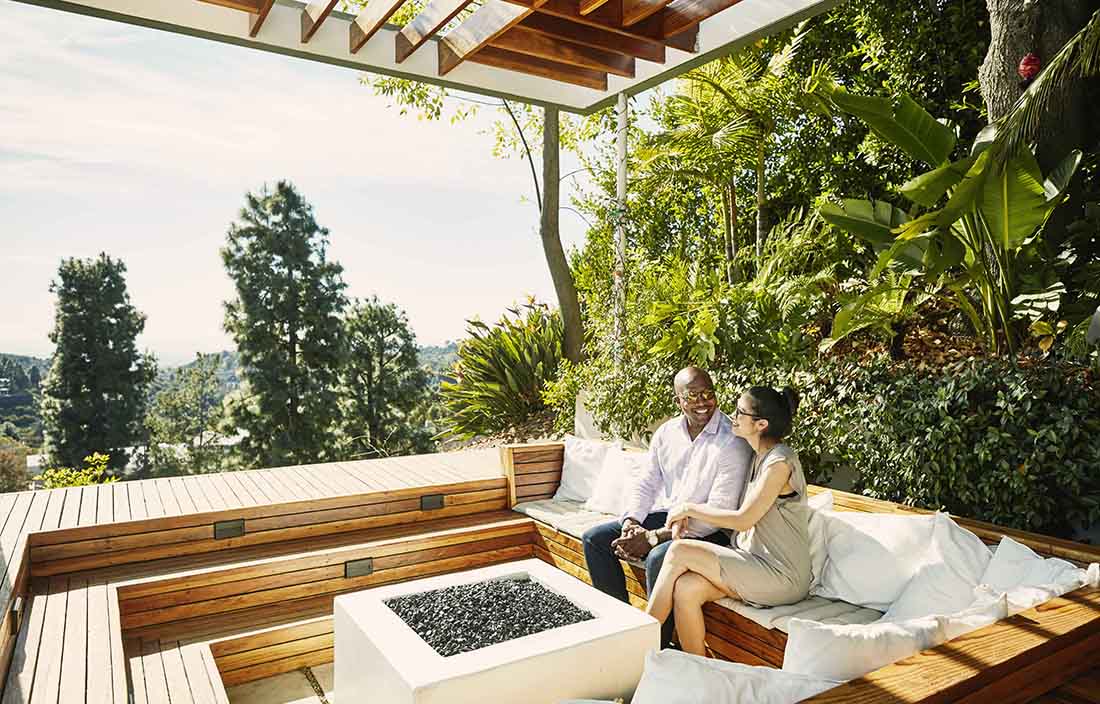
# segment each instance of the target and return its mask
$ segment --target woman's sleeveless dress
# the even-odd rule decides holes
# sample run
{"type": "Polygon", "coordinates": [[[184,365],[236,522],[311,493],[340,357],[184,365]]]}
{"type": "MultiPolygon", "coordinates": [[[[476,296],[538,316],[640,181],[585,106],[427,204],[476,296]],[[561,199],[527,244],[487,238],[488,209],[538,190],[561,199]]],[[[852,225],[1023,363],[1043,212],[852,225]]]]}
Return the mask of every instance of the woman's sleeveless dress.
{"type": "Polygon", "coordinates": [[[786,445],[778,444],[756,460],[745,496],[761,481],[767,468],[776,462],[786,462],[791,469],[789,483],[795,492],[781,495],[763,517],[750,530],[738,534],[735,546],[720,552],[721,579],[746,603],[756,606],[776,606],[800,601],[807,597],[811,581],[810,543],[808,530],[809,508],[807,504],[806,481],[798,455],[786,445]]]}

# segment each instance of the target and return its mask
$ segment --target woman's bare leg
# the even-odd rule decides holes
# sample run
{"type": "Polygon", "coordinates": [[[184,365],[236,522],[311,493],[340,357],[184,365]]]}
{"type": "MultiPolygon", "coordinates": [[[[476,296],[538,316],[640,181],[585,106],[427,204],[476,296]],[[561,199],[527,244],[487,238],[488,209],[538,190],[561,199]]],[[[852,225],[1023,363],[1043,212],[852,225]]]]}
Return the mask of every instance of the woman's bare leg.
{"type": "Polygon", "coordinates": [[[674,600],[674,608],[677,637],[682,651],[697,655],[705,655],[705,626],[702,608],[704,604],[721,598],[727,594],[700,574],[692,572],[687,572],[680,576],[675,585],[674,600]]]}
{"type": "Polygon", "coordinates": [[[725,549],[713,544],[702,541],[691,541],[685,540],[676,542],[669,548],[648,603],[647,612],[662,623],[667,619],[673,608],[675,592],[678,580],[687,572],[694,572],[711,582],[719,592],[720,596],[733,595],[722,583],[720,566],[717,551],[725,549]]]}

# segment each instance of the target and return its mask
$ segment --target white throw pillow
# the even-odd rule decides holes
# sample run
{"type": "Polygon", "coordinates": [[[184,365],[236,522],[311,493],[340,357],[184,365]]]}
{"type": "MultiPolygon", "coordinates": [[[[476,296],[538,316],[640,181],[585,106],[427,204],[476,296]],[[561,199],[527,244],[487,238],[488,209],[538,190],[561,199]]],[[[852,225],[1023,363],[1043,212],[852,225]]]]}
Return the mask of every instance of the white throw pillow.
{"type": "Polygon", "coordinates": [[[627,494],[627,488],[633,480],[639,476],[644,464],[649,461],[649,453],[623,450],[609,450],[606,455],[592,494],[583,506],[588,510],[612,515],[617,517],[622,513],[627,494]]]}
{"type": "Polygon", "coordinates": [[[899,621],[936,614],[952,614],[968,607],[974,601],[974,589],[979,584],[992,556],[990,549],[973,533],[960,526],[946,514],[938,513],[934,516],[932,539],[919,563],[916,573],[882,618],[883,621],[899,621]]]}
{"type": "Polygon", "coordinates": [[[1032,587],[1063,582],[1070,578],[1077,577],[1081,570],[1070,562],[1056,558],[1043,558],[1031,549],[1005,535],[999,544],[981,578],[981,582],[995,592],[1008,592],[1018,587],[1032,587]]]}
{"type": "Polygon", "coordinates": [[[591,497],[606,455],[612,449],[621,450],[621,443],[577,438],[572,436],[566,436],[561,480],[558,489],[553,498],[557,500],[586,501],[591,497]]]}
{"type": "Polygon", "coordinates": [[[878,622],[869,624],[835,625],[795,618],[788,621],[788,636],[782,670],[819,678],[847,681],[944,642],[946,638],[941,620],[935,616],[899,622],[878,622]]]}
{"type": "Polygon", "coordinates": [[[832,511],[834,504],[834,498],[831,491],[823,491],[808,498],[808,504],[811,509],[808,522],[810,543],[810,551],[812,571],[811,589],[819,583],[824,570],[827,558],[827,538],[825,518],[820,512],[825,511],[832,511]]]}
{"type": "Polygon", "coordinates": [[[820,513],[825,520],[828,556],[819,582],[810,593],[827,598],[838,599],[884,612],[896,601],[918,568],[920,559],[931,541],[934,519],[933,515],[904,515],[837,511],[824,511],[820,513]]]}
{"type": "Polygon", "coordinates": [[[950,640],[991,624],[1008,617],[1008,604],[1005,595],[999,595],[991,598],[980,597],[968,608],[941,618],[946,639],[950,640]]]}
{"type": "Polygon", "coordinates": [[[632,704],[735,704],[749,702],[756,704],[793,704],[835,687],[839,682],[781,671],[773,668],[752,666],[696,656],[673,650],[663,650],[649,653],[646,658],[644,673],[632,700],[632,704]]]}

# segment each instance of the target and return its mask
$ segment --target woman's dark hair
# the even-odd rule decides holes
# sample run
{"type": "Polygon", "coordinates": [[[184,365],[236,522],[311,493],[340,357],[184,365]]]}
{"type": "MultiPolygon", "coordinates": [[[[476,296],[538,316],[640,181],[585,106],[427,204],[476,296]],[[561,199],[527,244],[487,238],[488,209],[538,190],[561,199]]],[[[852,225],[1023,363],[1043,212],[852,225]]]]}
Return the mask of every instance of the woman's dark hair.
{"type": "Polygon", "coordinates": [[[768,428],[762,433],[763,437],[780,440],[790,432],[793,418],[799,405],[800,399],[799,394],[792,387],[785,387],[781,392],[769,387],[758,386],[747,389],[746,394],[751,401],[753,413],[768,421],[768,428]]]}

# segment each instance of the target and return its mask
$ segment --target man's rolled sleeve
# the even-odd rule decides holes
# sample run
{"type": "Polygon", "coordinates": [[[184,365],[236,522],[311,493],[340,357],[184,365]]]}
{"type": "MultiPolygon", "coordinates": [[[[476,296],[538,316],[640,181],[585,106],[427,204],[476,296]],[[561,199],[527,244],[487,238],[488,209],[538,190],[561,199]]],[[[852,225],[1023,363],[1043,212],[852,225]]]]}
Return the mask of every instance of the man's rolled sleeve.
{"type": "Polygon", "coordinates": [[[647,461],[640,475],[628,485],[624,511],[620,517],[620,521],[624,521],[628,518],[633,519],[640,523],[644,521],[652,509],[663,483],[659,458],[660,440],[660,434],[656,433],[652,440],[647,461]]]}

